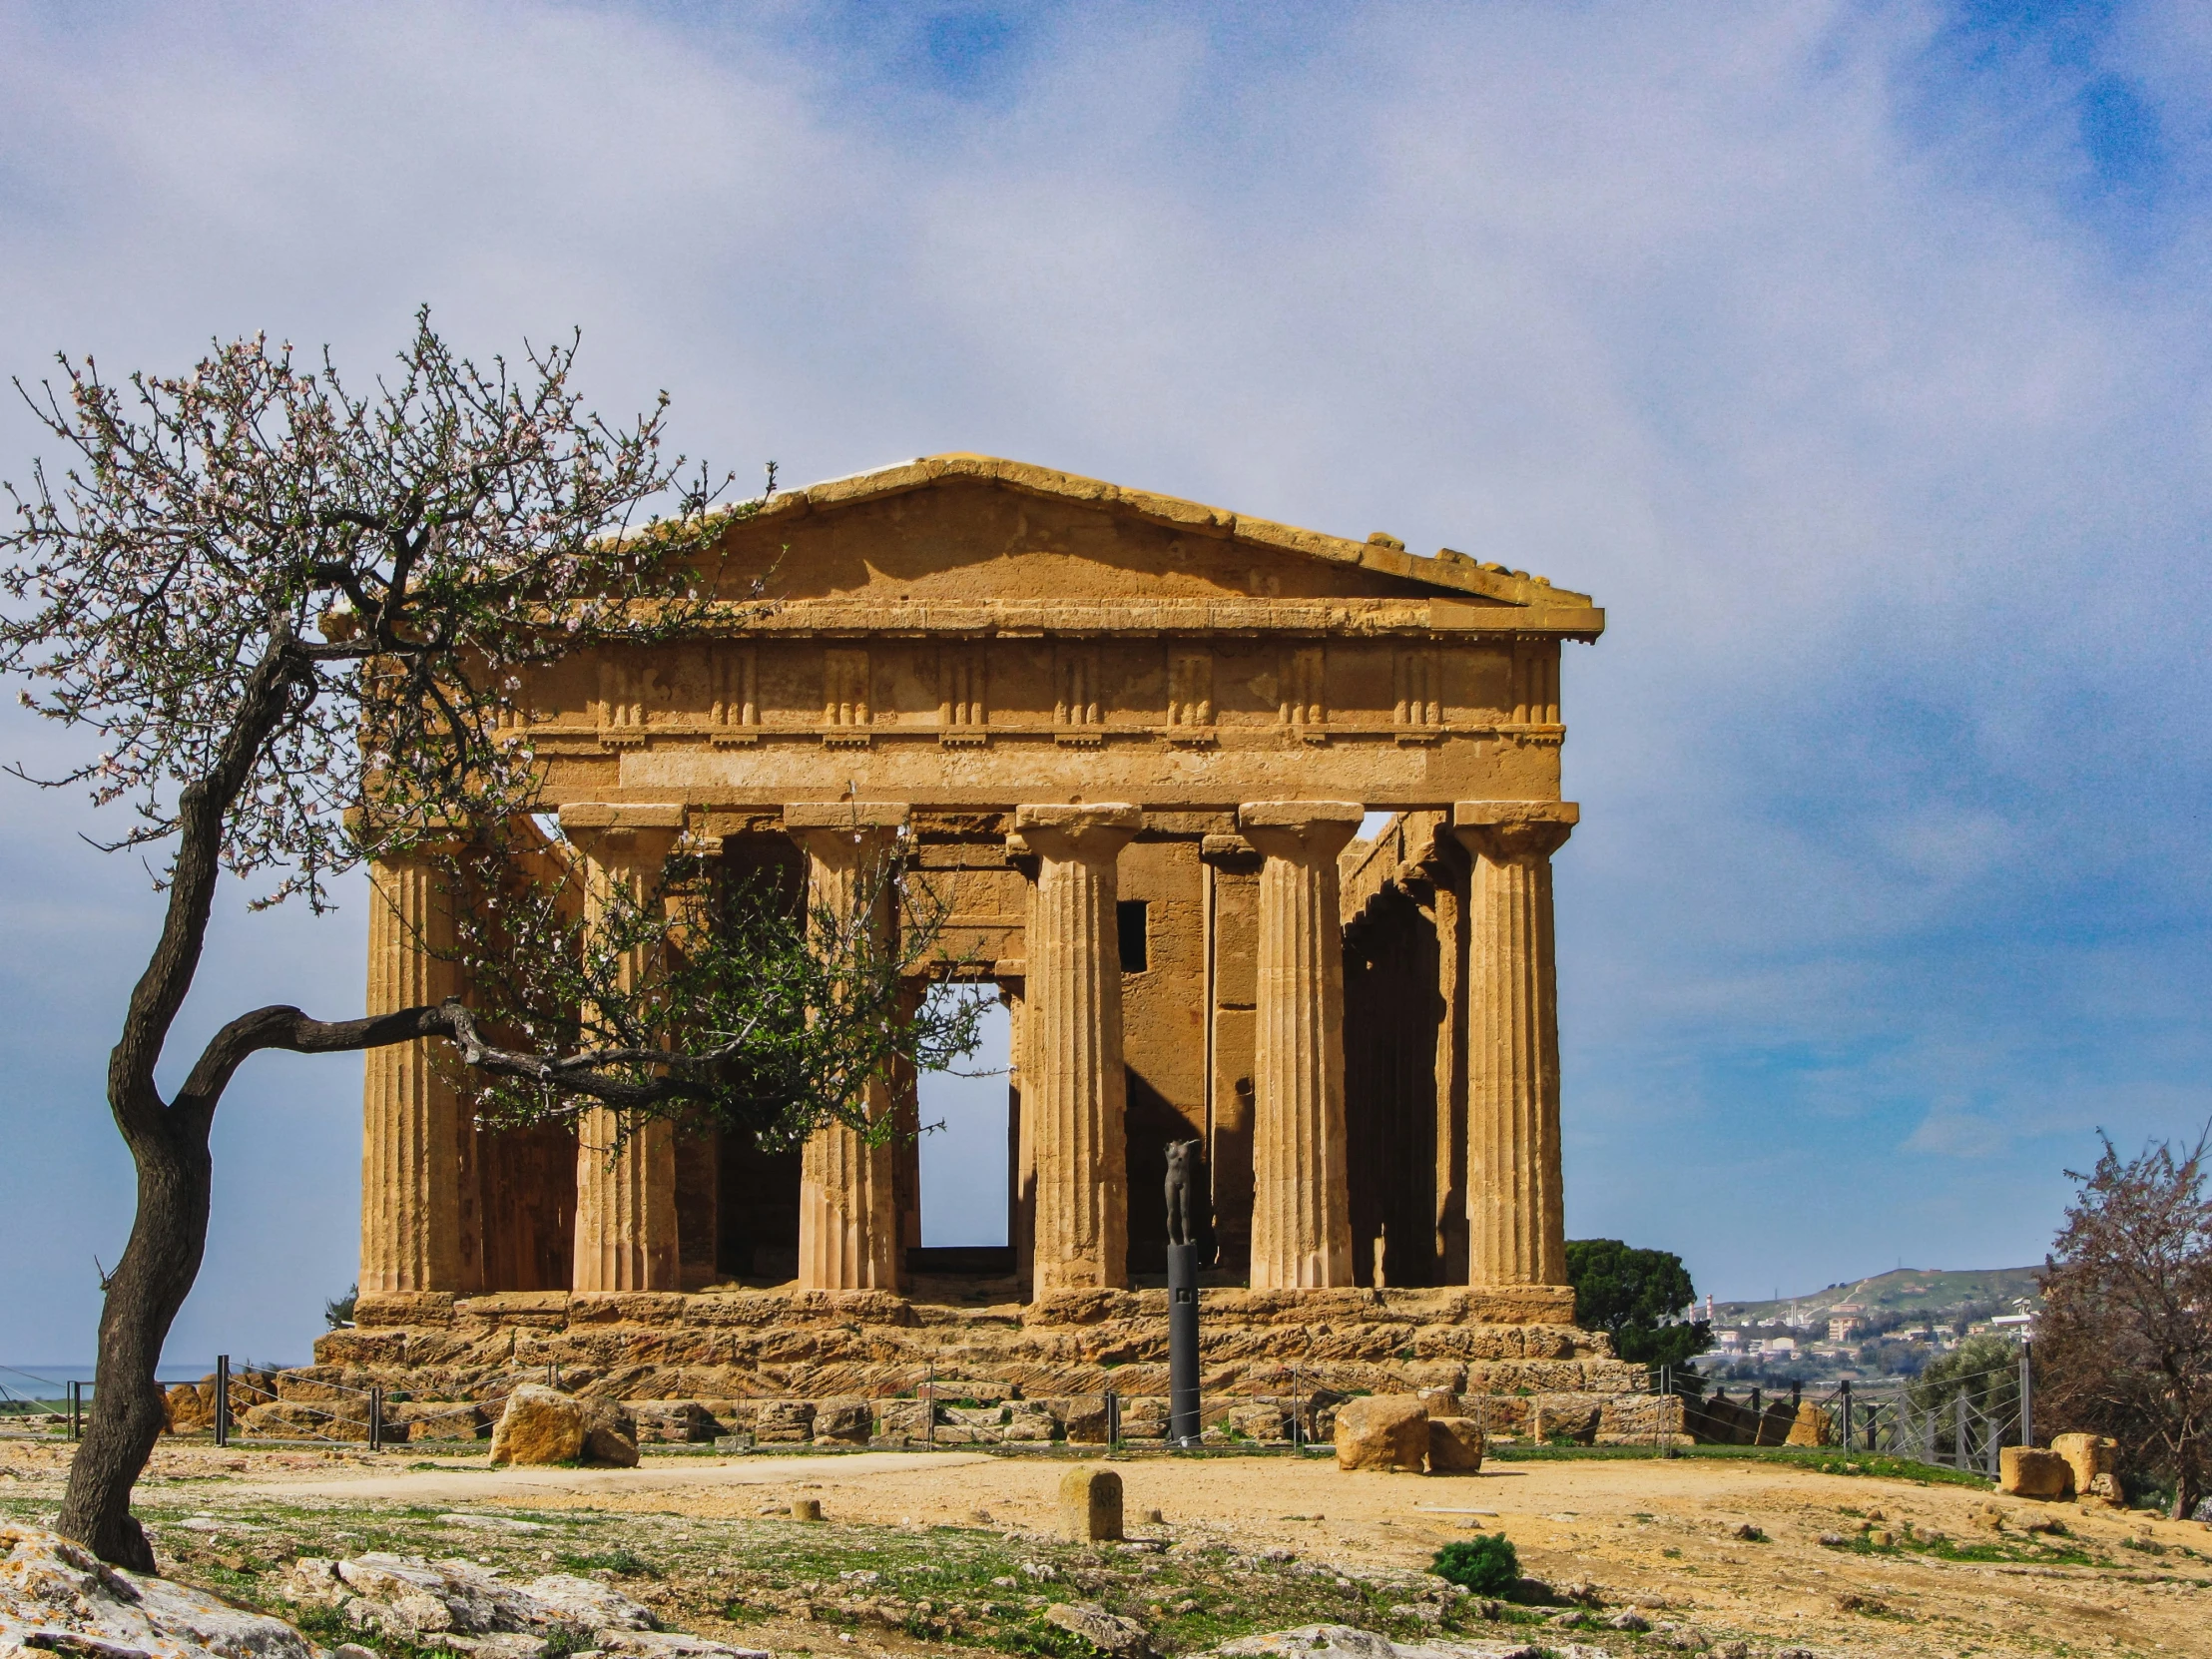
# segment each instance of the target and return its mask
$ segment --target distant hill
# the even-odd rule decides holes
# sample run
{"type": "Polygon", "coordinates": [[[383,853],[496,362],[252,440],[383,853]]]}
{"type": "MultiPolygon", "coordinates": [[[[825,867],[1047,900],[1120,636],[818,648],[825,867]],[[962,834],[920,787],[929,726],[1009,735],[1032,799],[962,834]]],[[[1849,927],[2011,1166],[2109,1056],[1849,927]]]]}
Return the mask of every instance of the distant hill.
{"type": "Polygon", "coordinates": [[[1778,1301],[1715,1303],[1715,1322],[1729,1324],[1789,1316],[1793,1307],[1801,1321],[1819,1317],[1838,1304],[1850,1303],[1866,1311],[1893,1311],[1908,1315],[1940,1315],[1970,1303],[1994,1303],[2005,1306],[2020,1298],[2036,1299],[2038,1266],[1996,1270],[1898,1270],[1806,1295],[1778,1301]]]}

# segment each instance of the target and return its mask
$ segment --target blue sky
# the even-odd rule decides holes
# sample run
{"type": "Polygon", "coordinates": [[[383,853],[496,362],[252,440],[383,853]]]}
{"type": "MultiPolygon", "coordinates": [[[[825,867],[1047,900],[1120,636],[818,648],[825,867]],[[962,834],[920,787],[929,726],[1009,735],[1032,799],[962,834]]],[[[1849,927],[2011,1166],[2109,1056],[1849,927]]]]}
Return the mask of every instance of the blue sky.
{"type": "MultiPolygon", "coordinates": [[[[2212,17],[2192,5],[1836,4],[1334,6],[430,5],[71,7],[0,2],[0,369],[32,376],[58,347],[167,369],[219,335],[266,328],[367,367],[396,345],[418,300],[477,352],[582,325],[592,394],[616,411],[670,389],[683,442],[747,473],[772,456],[795,483],[944,448],[1004,453],[1357,536],[1375,529],[1543,572],[1609,606],[1609,634],[1567,659],[1567,784],[1585,819],[1557,863],[1570,1231],[1677,1248],[1717,1296],[1763,1295],[1907,1265],[2005,1266],[2038,1257],[2101,1125],[2123,1142],[2193,1133],[2211,1114],[2206,588],[2212,17]]],[[[158,913],[141,871],[84,845],[82,804],[12,786],[0,797],[1,1360],[80,1360],[129,1211],[129,1168],[98,1101],[102,1057],[158,913]]],[[[172,1353],[303,1355],[321,1300],[353,1277],[358,1065],[266,1057],[238,1081],[218,1131],[218,1208],[208,1262],[172,1353]]],[[[186,1039],[257,999],[359,1007],[359,904],[330,920],[224,912],[186,1039]]],[[[36,763],[65,742],[7,713],[0,748],[36,763]]],[[[23,477],[36,437],[0,410],[0,476],[23,477]]]]}

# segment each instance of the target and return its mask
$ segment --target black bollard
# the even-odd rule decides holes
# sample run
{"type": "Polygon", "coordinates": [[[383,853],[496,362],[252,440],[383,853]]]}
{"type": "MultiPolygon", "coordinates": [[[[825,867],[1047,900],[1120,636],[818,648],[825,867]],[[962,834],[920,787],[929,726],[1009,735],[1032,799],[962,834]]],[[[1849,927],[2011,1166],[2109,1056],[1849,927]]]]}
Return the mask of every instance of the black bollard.
{"type": "Polygon", "coordinates": [[[1202,1444],[1198,1285],[1199,1251],[1204,1194],[1200,1179],[1199,1141],[1192,1139],[1168,1143],[1165,1191],[1169,1235],[1167,1248],[1170,1354],[1170,1443],[1188,1447],[1202,1444]]]}
{"type": "Polygon", "coordinates": [[[1170,1244],[1167,1250],[1169,1297],[1170,1378],[1170,1438],[1175,1444],[1197,1446],[1202,1436],[1199,1347],[1198,1248],[1195,1244],[1170,1244]]]}

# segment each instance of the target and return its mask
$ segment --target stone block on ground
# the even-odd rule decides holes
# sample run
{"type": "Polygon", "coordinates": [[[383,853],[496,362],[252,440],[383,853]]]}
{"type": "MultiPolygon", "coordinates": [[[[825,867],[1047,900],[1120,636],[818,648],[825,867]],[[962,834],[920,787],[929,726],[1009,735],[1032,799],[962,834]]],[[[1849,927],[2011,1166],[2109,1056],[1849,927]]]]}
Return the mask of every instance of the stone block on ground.
{"type": "Polygon", "coordinates": [[[632,1400],[627,1403],[637,1426],[639,1443],[701,1443],[715,1438],[719,1425],[713,1413],[699,1400],[632,1400]]]}
{"type": "Polygon", "coordinates": [[[583,1454],[589,1424],[583,1402],[542,1384],[524,1383],[511,1390],[493,1434],[490,1459],[494,1465],[554,1465],[577,1461],[583,1454]]]}
{"type": "Polygon", "coordinates": [[[818,1443],[863,1444],[873,1431],[874,1414],[871,1402],[862,1397],[846,1396],[822,1399],[816,1402],[812,1424],[814,1440],[818,1443]]]}
{"type": "Polygon", "coordinates": [[[1083,1542],[1118,1540],[1124,1536],[1122,1482],[1119,1473],[1087,1464],[1078,1464],[1065,1471],[1058,1486],[1059,1528],[1066,1537],[1083,1542]]]}
{"type": "Polygon", "coordinates": [[[1562,1439],[1577,1444],[1593,1444],[1600,1424],[1602,1407],[1599,1401],[1569,1396],[1565,1398],[1539,1398],[1532,1408],[1529,1431],[1537,1440],[1547,1443],[1562,1439]]]}
{"type": "Polygon", "coordinates": [[[1138,1659],[1150,1651],[1145,1630],[1132,1621],[1109,1612],[1097,1603],[1057,1603],[1047,1607],[1043,1615],[1046,1622],[1077,1636],[1094,1648],[1116,1659],[1138,1659]]]}
{"type": "Polygon", "coordinates": [[[1348,1400],[1336,1411],[1335,1442],[1338,1466],[1343,1470],[1423,1471],[1428,1447],[1427,1412],[1418,1398],[1409,1394],[1365,1395],[1348,1400]]]}
{"type": "Polygon", "coordinates": [[[1073,1443],[1105,1443],[1108,1437],[1108,1418],[1104,1394],[1086,1394],[1069,1397],[1064,1403],[1063,1414],[1066,1438],[1073,1443]]]}
{"type": "Polygon", "coordinates": [[[1783,1444],[1802,1446],[1819,1446],[1829,1443],[1834,1433],[1834,1417],[1832,1412],[1810,1400],[1805,1400],[1799,1406],[1783,1444]]]}
{"type": "Polygon", "coordinates": [[[2099,1477],[2106,1477],[2106,1490],[2115,1488],[2117,1442],[2113,1437],[2083,1432],[2065,1432],[2052,1437],[2049,1448],[2066,1459],[2072,1474],[2073,1488],[2077,1495],[2098,1495],[2100,1491],[2096,1484],[2099,1477]]]}
{"type": "Polygon", "coordinates": [[[1485,1436],[1479,1424],[1472,1418],[1447,1416],[1431,1416],[1428,1420],[1427,1468],[1431,1474],[1475,1473],[1480,1469],[1485,1449],[1485,1436]]]}
{"type": "Polygon", "coordinates": [[[629,1410],[618,1399],[594,1397],[583,1400],[586,1422],[582,1457],[587,1463],[623,1467],[636,1466],[639,1460],[637,1425],[629,1410]]]}
{"type": "Polygon", "coordinates": [[[2068,1459],[2057,1450],[2007,1444],[1999,1449],[1999,1489],[2008,1495],[2049,1500],[2063,1499],[2072,1495],[2074,1481],[2073,1470],[2068,1459]]]}
{"type": "Polygon", "coordinates": [[[926,1402],[913,1399],[893,1399],[879,1402],[875,1433],[880,1438],[926,1439],[929,1422],[929,1408],[926,1402]]]}
{"type": "Polygon", "coordinates": [[[1017,1401],[1009,1404],[1007,1420],[1002,1430],[1002,1439],[1007,1442],[1044,1443],[1054,1440],[1058,1427],[1057,1419],[1043,1401],[1017,1401]]]}
{"type": "Polygon", "coordinates": [[[762,1400],[758,1407],[754,1428],[756,1440],[760,1443],[802,1443],[814,1438],[813,1421],[815,1406],[811,1400],[762,1400]]]}

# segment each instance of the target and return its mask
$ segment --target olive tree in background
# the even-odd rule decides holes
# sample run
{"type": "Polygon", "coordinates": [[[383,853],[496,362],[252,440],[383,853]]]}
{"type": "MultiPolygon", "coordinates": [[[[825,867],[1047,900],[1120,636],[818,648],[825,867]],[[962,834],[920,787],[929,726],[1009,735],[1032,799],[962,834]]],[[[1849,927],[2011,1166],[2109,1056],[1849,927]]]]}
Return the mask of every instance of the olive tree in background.
{"type": "Polygon", "coordinates": [[[623,428],[588,413],[570,387],[575,341],[481,369],[449,348],[423,314],[395,369],[364,396],[260,337],[221,346],[184,376],[105,379],[91,361],[61,360],[62,382],[25,393],[68,462],[8,489],[18,520],[0,539],[0,669],[21,679],[24,704],[90,739],[83,763],[37,784],[82,787],[128,820],[106,846],[148,858],[166,909],[158,942],[133,988],[107,1070],[107,1105],[136,1165],[137,1203],[130,1240],[104,1290],[94,1407],[71,1472],[58,1526],[110,1562],[153,1571],[152,1549],[128,1502],[165,1419],[154,1375],[169,1328],[198,1275],[209,1218],[213,1114],[237,1068],[262,1049],[332,1053],[437,1037],[485,1084],[482,1109],[496,1123],[568,1117],[593,1101],[641,1119],[697,1113],[790,1143],[826,1120],[884,1135],[867,1117],[861,1086],[896,1063],[930,1067],[973,1048],[975,1006],[937,1000],[902,1020],[896,984],[930,947],[931,915],[884,938],[850,919],[715,901],[696,861],[676,860],[665,893],[610,906],[586,939],[576,915],[522,879],[520,840],[502,830],[537,805],[543,775],[515,705],[523,671],[577,649],[745,627],[754,595],[719,596],[711,585],[715,537],[759,503],[711,510],[707,477],[664,452],[666,399],[623,428]],[[446,859],[463,941],[485,969],[480,995],[366,1018],[323,1020],[286,1005],[242,1011],[209,1040],[172,1096],[154,1081],[176,1018],[193,984],[221,874],[241,877],[255,906],[296,897],[322,910],[333,877],[364,860],[449,847],[458,826],[471,837],[446,859]],[[609,971],[611,953],[643,951],[667,971],[641,979],[609,971]],[[532,964],[502,977],[483,953],[522,942],[532,964]]]}
{"type": "Polygon", "coordinates": [[[2207,1139],[2180,1153],[2164,1141],[2123,1162],[2107,1138],[2092,1172],[2067,1172],[2079,1188],[2040,1277],[2045,1306],[2035,1323],[2035,1420],[2039,1430],[2099,1432],[2118,1440],[2120,1473],[2132,1486],[2168,1489],[2175,1518],[2189,1517],[2205,1495],[2212,1468],[2212,1202],[2205,1190],[2207,1139]]]}

